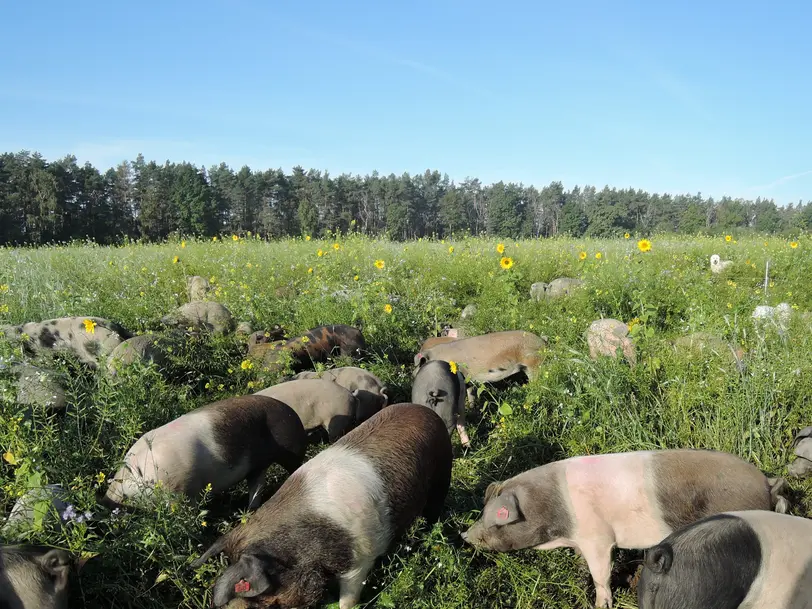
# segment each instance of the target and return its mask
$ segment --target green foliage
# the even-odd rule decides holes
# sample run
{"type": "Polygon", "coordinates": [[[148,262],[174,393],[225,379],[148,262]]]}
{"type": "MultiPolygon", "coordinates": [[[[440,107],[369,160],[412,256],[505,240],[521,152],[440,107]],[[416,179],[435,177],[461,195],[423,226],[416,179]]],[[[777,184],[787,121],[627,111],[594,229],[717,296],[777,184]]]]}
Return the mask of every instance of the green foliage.
{"type": "MultiPolygon", "coordinates": [[[[464,452],[454,436],[456,458],[445,518],[431,529],[418,522],[379,563],[368,579],[364,600],[368,607],[566,609],[591,607],[594,592],[582,561],[570,550],[480,553],[463,544],[458,534],[477,518],[486,484],[568,455],[670,447],[715,448],[741,455],[771,474],[785,474],[793,434],[812,420],[812,329],[800,313],[812,309],[809,275],[812,241],[802,237],[796,249],[777,237],[697,237],[689,240],[655,234],[651,253],[640,253],[635,238],[504,240],[505,253],[497,252],[497,240],[466,237],[398,243],[355,235],[348,220],[350,234],[289,238],[270,243],[253,235],[113,247],[57,245],[35,249],[0,249],[0,325],[70,315],[107,317],[141,333],[185,299],[185,278],[198,274],[211,279],[214,298],[259,330],[281,323],[292,335],[323,323],[349,323],[363,328],[371,353],[363,364],[390,386],[397,402],[410,399],[412,358],[422,341],[450,321],[472,333],[521,328],[548,337],[549,345],[538,379],[524,386],[478,387],[478,405],[467,413],[473,448],[464,452]],[[591,320],[609,316],[631,324],[639,362],[634,368],[621,359],[589,359],[584,333],[591,320]],[[695,331],[709,332],[747,350],[746,369],[739,373],[724,351],[697,353],[674,347],[673,339],[695,331]],[[755,328],[751,315],[754,306],[781,302],[798,307],[787,334],[755,328]],[[563,276],[583,278],[587,285],[564,299],[530,301],[530,284],[563,276]],[[736,264],[720,277],[710,274],[708,258],[714,252],[736,264]],[[459,324],[459,313],[470,302],[478,306],[472,318],[459,324]],[[771,268],[766,298],[762,283],[767,259],[771,268]],[[499,267],[503,254],[515,262],[509,271],[499,267]]],[[[181,498],[166,494],[153,511],[109,514],[94,499],[138,435],[198,406],[280,381],[247,364],[237,337],[188,339],[171,357],[187,371],[171,381],[150,365],[124,369],[115,382],[64,357],[52,363],[66,378],[69,407],[64,416],[49,417],[36,410],[32,421],[21,421],[10,363],[22,358],[18,347],[0,340],[0,454],[0,510],[6,515],[18,495],[39,484],[62,483],[78,516],[60,523],[41,517],[19,539],[54,544],[81,555],[92,556],[72,591],[73,606],[203,609],[222,561],[213,560],[196,571],[188,566],[215,537],[244,518],[248,491],[244,483],[224,495],[181,498]]],[[[420,175],[420,197],[441,216],[455,205],[475,210],[477,198],[438,196],[443,181],[420,175]]],[[[812,514],[812,482],[793,482],[796,515],[812,514]]],[[[255,174],[229,178],[227,170],[210,175],[225,193],[255,174]]],[[[635,608],[634,595],[622,586],[615,588],[616,607],[635,608]]],[[[268,478],[272,490],[285,480],[285,471],[274,466],[268,478]]],[[[597,194],[578,190],[578,205],[593,205],[597,194]]],[[[263,215],[251,197],[241,200],[247,214],[263,215]]],[[[391,184],[376,191],[380,197],[401,196],[391,184]]],[[[669,223],[672,217],[663,209],[650,222],[669,223]]],[[[281,188],[278,173],[262,188],[281,188]]],[[[560,196],[555,187],[542,195],[549,201],[560,196]]],[[[303,171],[296,188],[311,188],[303,171]]],[[[545,219],[534,225],[542,233],[550,226],[545,219]]],[[[350,183],[342,183],[343,191],[353,198],[350,183]]],[[[201,183],[186,169],[189,184],[201,183]]],[[[122,201],[134,195],[121,187],[122,201]]],[[[217,194],[210,209],[221,209],[217,194]]],[[[473,211],[468,227],[479,221],[473,211]]]]}

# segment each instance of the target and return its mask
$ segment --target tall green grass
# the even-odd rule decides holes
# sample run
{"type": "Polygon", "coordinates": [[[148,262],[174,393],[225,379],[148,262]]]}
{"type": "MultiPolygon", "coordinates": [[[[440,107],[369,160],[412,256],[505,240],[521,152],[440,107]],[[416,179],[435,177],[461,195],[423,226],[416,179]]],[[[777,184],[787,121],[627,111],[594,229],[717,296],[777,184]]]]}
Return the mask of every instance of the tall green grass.
{"type": "MultiPolygon", "coordinates": [[[[362,328],[371,351],[364,364],[392,387],[399,401],[409,401],[412,357],[423,340],[457,318],[465,305],[475,302],[478,311],[464,326],[470,334],[522,328],[548,337],[550,346],[539,378],[529,385],[483,390],[478,406],[468,416],[473,448],[465,453],[454,438],[456,456],[446,519],[430,530],[418,523],[372,572],[363,598],[369,607],[565,609],[591,606],[594,596],[587,569],[571,550],[490,554],[464,547],[458,533],[476,519],[486,485],[543,463],[571,455],[655,448],[688,447],[721,449],[742,456],[770,473],[784,474],[794,432],[812,422],[812,330],[801,313],[812,309],[812,241],[804,238],[796,249],[783,239],[759,236],[739,239],[654,237],[652,251],[641,254],[634,240],[554,240],[503,242],[514,267],[502,270],[496,240],[472,239],[399,243],[347,235],[334,241],[293,239],[270,243],[250,238],[105,248],[85,245],[0,250],[0,323],[18,323],[68,315],[107,317],[141,333],[185,299],[186,277],[200,274],[213,281],[216,299],[257,329],[282,324],[293,334],[324,323],[348,323],[362,328]],[[640,363],[634,367],[613,359],[590,360],[583,335],[588,323],[602,316],[633,322],[640,363]],[[750,351],[743,374],[722,355],[697,356],[673,349],[671,340],[694,331],[712,332],[750,351]],[[774,328],[758,333],[750,316],[755,305],[785,302],[798,308],[789,330],[782,336],[774,328]],[[568,298],[535,303],[529,299],[530,284],[563,276],[585,278],[586,287],[568,298]],[[708,258],[715,252],[736,263],[723,277],[710,274],[708,258]],[[767,260],[771,270],[766,292],[762,284],[767,260]]],[[[208,608],[208,589],[221,564],[214,561],[194,572],[188,565],[215,536],[243,519],[248,491],[243,483],[225,497],[168,498],[154,512],[111,515],[94,504],[94,497],[128,447],[143,432],[204,403],[248,392],[281,379],[239,366],[243,357],[239,341],[233,337],[191,339],[177,355],[190,370],[181,382],[169,382],[154,368],[136,367],[125,372],[117,384],[66,359],[52,364],[66,375],[70,407],[64,417],[22,423],[16,415],[14,379],[6,366],[0,372],[0,450],[13,458],[0,462],[0,510],[7,514],[16,497],[31,483],[60,483],[69,489],[77,513],[92,512],[90,521],[31,529],[21,538],[65,547],[78,554],[95,554],[72,587],[73,607],[208,608]]],[[[794,514],[807,515],[812,507],[812,484],[794,481],[794,514]]],[[[636,607],[633,594],[621,587],[614,590],[617,607],[636,607]]],[[[21,356],[13,346],[0,341],[3,365],[21,356]]],[[[273,489],[285,480],[282,468],[273,468],[270,482],[273,489]]]]}

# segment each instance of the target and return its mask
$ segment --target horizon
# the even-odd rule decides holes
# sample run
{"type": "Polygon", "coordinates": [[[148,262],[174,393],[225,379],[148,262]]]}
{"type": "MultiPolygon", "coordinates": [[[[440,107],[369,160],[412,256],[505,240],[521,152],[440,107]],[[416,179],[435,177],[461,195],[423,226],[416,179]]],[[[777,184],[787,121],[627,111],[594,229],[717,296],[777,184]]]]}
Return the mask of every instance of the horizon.
{"type": "Polygon", "coordinates": [[[149,3],[131,7],[88,2],[79,7],[48,1],[36,6],[12,5],[0,29],[8,60],[0,69],[0,150],[38,152],[51,162],[71,154],[103,171],[142,153],[147,160],[194,163],[207,169],[222,162],[237,170],[245,164],[255,171],[301,166],[340,175],[418,174],[435,169],[458,183],[469,177],[487,184],[503,181],[541,188],[557,180],[568,190],[578,185],[719,198],[772,199],[780,206],[812,199],[812,157],[807,151],[812,132],[805,105],[812,92],[812,80],[799,78],[812,46],[804,31],[812,8],[797,1],[771,10],[751,3],[720,2],[711,7],[693,0],[680,6],[604,7],[595,0],[548,8],[520,2],[497,12],[481,4],[417,2],[409,10],[357,2],[335,7],[324,1],[274,9],[257,2],[149,3]]]}

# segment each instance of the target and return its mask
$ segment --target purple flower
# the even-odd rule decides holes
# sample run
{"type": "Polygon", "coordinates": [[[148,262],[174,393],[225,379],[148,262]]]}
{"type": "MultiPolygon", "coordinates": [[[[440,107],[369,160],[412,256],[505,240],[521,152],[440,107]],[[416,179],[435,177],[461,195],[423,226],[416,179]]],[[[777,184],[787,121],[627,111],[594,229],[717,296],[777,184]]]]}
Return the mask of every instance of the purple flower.
{"type": "Polygon", "coordinates": [[[74,519],[77,515],[74,506],[69,504],[62,514],[62,520],[67,521],[74,519]]]}

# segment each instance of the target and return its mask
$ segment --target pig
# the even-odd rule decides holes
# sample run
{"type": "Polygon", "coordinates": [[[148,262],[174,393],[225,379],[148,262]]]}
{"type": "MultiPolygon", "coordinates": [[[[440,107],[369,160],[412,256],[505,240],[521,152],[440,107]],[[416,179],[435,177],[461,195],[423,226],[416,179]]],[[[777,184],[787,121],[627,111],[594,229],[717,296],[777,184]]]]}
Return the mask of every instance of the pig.
{"type": "Polygon", "coordinates": [[[95,317],[63,317],[37,322],[31,322],[17,326],[3,326],[0,330],[8,339],[21,339],[26,352],[33,355],[40,355],[50,352],[71,352],[82,362],[92,369],[99,367],[98,357],[108,355],[121,343],[133,335],[118,324],[106,319],[95,317]]]}
{"type": "Polygon", "coordinates": [[[237,324],[235,331],[235,334],[239,337],[247,337],[254,332],[253,327],[250,322],[246,321],[242,321],[237,324]]]}
{"type": "Polygon", "coordinates": [[[468,544],[501,552],[529,548],[543,550],[565,547],[576,548],[585,559],[596,586],[596,607],[612,607],[610,584],[611,554],[613,547],[634,550],[645,549],[658,543],[673,531],[705,516],[731,510],[787,510],[786,500],[779,495],[785,484],[783,479],[769,479],[753,465],[731,454],[708,450],[675,449],[658,451],[644,451],[575,457],[537,467],[507,480],[489,485],[485,493],[485,504],[480,518],[462,537],[468,544]]]}
{"type": "Polygon", "coordinates": [[[358,390],[351,392],[333,381],[322,379],[298,379],[281,383],[257,392],[254,395],[271,397],[287,405],[295,411],[300,418],[305,430],[311,432],[322,428],[327,431],[329,442],[334,442],[355,426],[358,407],[358,390]]]}
{"type": "Polygon", "coordinates": [[[646,551],[638,589],[639,609],[809,609],[812,605],[812,521],[805,518],[760,510],[732,511],[707,517],[672,533],[658,544],[646,551]]]}
{"type": "MultiPolygon", "coordinates": [[[[565,277],[552,280],[549,284],[542,284],[536,291],[534,298],[538,299],[542,298],[546,299],[555,298],[572,294],[576,290],[584,286],[586,281],[579,279],[565,277]],[[543,289],[543,295],[539,297],[538,293],[540,288],[543,289]]],[[[533,296],[532,291],[531,285],[531,296],[533,296]]]]}
{"type": "Polygon", "coordinates": [[[745,368],[744,358],[746,352],[740,347],[727,342],[717,335],[705,332],[695,332],[685,336],[677,338],[674,342],[675,347],[692,351],[700,355],[706,352],[714,353],[725,357],[741,371],[745,368]]]}
{"type": "Polygon", "coordinates": [[[253,352],[257,346],[274,342],[284,342],[286,334],[285,330],[277,324],[271,330],[259,330],[249,334],[246,341],[249,357],[253,352]]]}
{"type": "Polygon", "coordinates": [[[464,320],[469,319],[474,317],[477,311],[477,305],[472,303],[465,306],[461,313],[460,318],[464,320]]]}
{"type": "Polygon", "coordinates": [[[246,478],[249,489],[249,510],[259,506],[265,483],[266,471],[272,463],[278,463],[291,474],[302,463],[307,445],[306,433],[298,416],[290,407],[270,397],[251,395],[221,400],[191,411],[172,421],[141,436],[125,455],[124,464],[115,475],[102,501],[109,507],[122,505],[125,500],[138,500],[151,494],[149,487],[159,481],[167,490],[192,496],[198,494],[210,483],[214,493],[224,491],[246,478]]]}
{"type": "Polygon", "coordinates": [[[232,314],[225,306],[217,302],[205,301],[195,301],[183,305],[161,319],[162,325],[186,328],[191,328],[195,330],[206,330],[214,334],[225,334],[233,331],[235,324],[232,314]]]}
{"type": "Polygon", "coordinates": [[[35,545],[2,545],[0,549],[0,606],[4,609],[68,609],[69,578],[73,563],[72,557],[64,550],[35,545]]]}
{"type": "Polygon", "coordinates": [[[412,403],[422,404],[430,408],[439,415],[445,424],[450,436],[455,426],[464,447],[470,447],[470,441],[465,426],[465,403],[466,399],[465,382],[462,373],[448,362],[440,360],[432,360],[421,367],[413,383],[411,397],[412,403]]]}
{"type": "Polygon", "coordinates": [[[540,301],[546,298],[546,293],[549,288],[550,284],[545,282],[536,282],[531,285],[530,290],[530,299],[536,301],[540,301]]]}
{"type": "Polygon", "coordinates": [[[793,443],[794,452],[796,458],[788,467],[788,474],[793,477],[804,478],[809,476],[812,471],[812,427],[804,427],[796,436],[793,443]]]}
{"type": "Polygon", "coordinates": [[[212,603],[216,607],[244,608],[277,607],[306,607],[317,604],[330,580],[339,580],[339,609],[350,609],[359,603],[364,583],[376,559],[422,515],[429,524],[436,523],[442,514],[451,479],[452,447],[442,420],[431,410],[417,404],[398,404],[385,408],[299,468],[265,504],[246,522],[217,540],[192,566],[197,568],[212,556],[225,551],[231,565],[215,580],[212,603]]]}
{"type": "Polygon", "coordinates": [[[9,536],[21,530],[28,529],[34,526],[39,515],[43,524],[47,522],[58,521],[60,516],[68,508],[68,494],[60,484],[48,484],[42,487],[32,488],[15,502],[5,524],[1,530],[4,535],[9,536]]]}
{"type": "Polygon", "coordinates": [[[590,357],[596,359],[601,356],[615,357],[619,348],[627,361],[634,366],[636,362],[636,355],[634,343],[629,335],[629,329],[627,324],[615,319],[604,318],[592,322],[585,333],[590,357]]]}
{"type": "Polygon", "coordinates": [[[270,343],[262,345],[256,345],[251,357],[260,360],[264,368],[270,371],[280,371],[282,367],[280,355],[280,351],[287,351],[291,353],[294,372],[298,372],[310,367],[316,362],[325,362],[337,350],[344,356],[358,356],[367,348],[362,332],[354,327],[343,325],[326,325],[314,328],[301,335],[280,343],[270,343]]]}
{"type": "Polygon", "coordinates": [[[431,337],[425,340],[421,346],[419,351],[423,352],[427,351],[437,345],[449,343],[454,342],[459,339],[455,337],[449,336],[437,336],[435,337],[431,337]]]}
{"type": "Polygon", "coordinates": [[[356,422],[361,423],[386,406],[389,399],[387,388],[377,377],[367,370],[358,367],[346,366],[326,370],[320,373],[313,371],[304,371],[294,376],[293,379],[311,379],[320,378],[334,382],[351,392],[355,392],[358,402],[356,414],[356,422]]]}
{"type": "MultiPolygon", "coordinates": [[[[436,345],[429,349],[418,353],[414,359],[416,376],[420,368],[427,362],[432,360],[455,361],[464,377],[479,382],[494,382],[502,380],[523,371],[531,381],[537,376],[541,360],[540,351],[546,347],[546,340],[532,333],[519,330],[498,332],[458,340],[448,343],[436,345]]],[[[473,387],[469,387],[467,396],[470,403],[474,401],[473,387]]]]}
{"type": "Polygon", "coordinates": [[[23,415],[23,419],[30,419],[35,408],[43,408],[50,413],[64,410],[67,404],[67,398],[66,393],[61,383],[61,376],[49,370],[24,363],[13,366],[13,370],[17,377],[17,391],[16,400],[17,404],[28,406],[23,415]]]}
{"type": "Polygon", "coordinates": [[[107,372],[112,377],[116,377],[119,370],[136,362],[146,363],[153,362],[158,368],[168,367],[171,363],[168,353],[181,347],[177,340],[153,334],[145,334],[130,338],[118,345],[113,351],[107,361],[107,372]]]}
{"type": "Polygon", "coordinates": [[[205,277],[199,276],[193,276],[188,278],[187,283],[187,294],[190,302],[203,301],[205,300],[211,288],[210,283],[205,277]]]}

